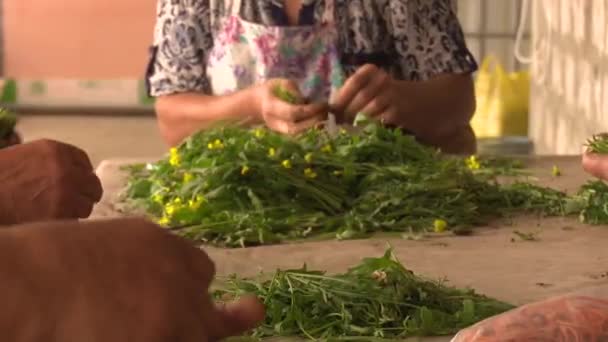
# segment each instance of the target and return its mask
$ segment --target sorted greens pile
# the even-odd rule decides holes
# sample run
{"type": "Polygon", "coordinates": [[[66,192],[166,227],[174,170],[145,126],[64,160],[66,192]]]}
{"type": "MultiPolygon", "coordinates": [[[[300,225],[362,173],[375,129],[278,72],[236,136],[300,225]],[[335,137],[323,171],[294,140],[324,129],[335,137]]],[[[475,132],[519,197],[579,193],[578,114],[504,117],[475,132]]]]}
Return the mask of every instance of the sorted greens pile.
{"type": "Polygon", "coordinates": [[[414,336],[438,336],[452,334],[481,320],[512,309],[511,305],[477,294],[472,290],[461,290],[421,278],[405,268],[395,257],[390,249],[382,257],[365,259],[357,266],[340,275],[327,275],[322,272],[303,269],[276,272],[269,280],[257,279],[248,280],[231,277],[214,293],[215,299],[228,301],[249,294],[255,294],[266,304],[266,321],[252,333],[252,337],[259,338],[279,336],[307,338],[313,340],[373,340],[373,338],[398,339],[414,336]]]}
{"type": "Polygon", "coordinates": [[[229,247],[279,243],[288,240],[335,237],[341,239],[365,237],[373,233],[399,233],[452,230],[457,233],[467,233],[471,227],[516,211],[535,211],[547,214],[563,214],[566,209],[566,195],[558,191],[518,182],[500,186],[496,180],[498,175],[517,173],[518,166],[506,161],[448,157],[418,143],[413,137],[403,134],[400,130],[387,128],[359,117],[357,134],[342,131],[334,137],[321,130],[313,129],[295,137],[287,137],[262,128],[248,129],[229,125],[197,133],[178,148],[174,148],[166,159],[152,164],[131,166],[126,195],[129,210],[143,210],[183,236],[198,241],[229,247]]]}
{"type": "Polygon", "coordinates": [[[14,129],[17,122],[17,118],[15,114],[6,109],[0,107],[0,148],[5,147],[3,141],[8,138],[14,133],[14,129]]]}

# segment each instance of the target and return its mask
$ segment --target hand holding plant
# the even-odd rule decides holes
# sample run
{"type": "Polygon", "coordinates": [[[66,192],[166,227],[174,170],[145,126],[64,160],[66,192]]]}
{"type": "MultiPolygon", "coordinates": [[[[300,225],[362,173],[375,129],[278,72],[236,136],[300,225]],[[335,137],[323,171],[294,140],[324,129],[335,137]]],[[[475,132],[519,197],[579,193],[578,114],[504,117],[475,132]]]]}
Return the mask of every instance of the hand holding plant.
{"type": "Polygon", "coordinates": [[[259,108],[257,111],[267,127],[274,131],[284,134],[292,135],[300,133],[309,129],[321,123],[327,118],[328,108],[327,104],[321,103],[308,103],[303,99],[297,86],[294,82],[284,79],[272,79],[259,86],[257,98],[259,108]]]}

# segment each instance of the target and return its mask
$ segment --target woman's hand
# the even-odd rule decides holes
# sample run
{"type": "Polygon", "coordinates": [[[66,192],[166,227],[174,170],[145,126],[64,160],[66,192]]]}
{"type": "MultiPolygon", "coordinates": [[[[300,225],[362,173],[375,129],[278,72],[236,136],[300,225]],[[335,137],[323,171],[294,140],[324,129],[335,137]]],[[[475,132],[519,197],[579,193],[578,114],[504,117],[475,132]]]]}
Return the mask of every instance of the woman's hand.
{"type": "Polygon", "coordinates": [[[290,80],[280,79],[273,79],[264,83],[258,88],[259,92],[256,96],[258,100],[260,117],[270,129],[285,134],[297,134],[321,123],[327,119],[328,109],[328,105],[323,103],[317,103],[307,104],[303,98],[296,84],[290,80]],[[278,97],[277,94],[277,88],[289,92],[293,99],[292,103],[278,97]]]}
{"type": "Polygon", "coordinates": [[[396,100],[397,94],[395,82],[391,76],[385,71],[371,64],[367,64],[358,69],[344,84],[330,104],[334,112],[338,114],[340,122],[346,122],[351,123],[358,113],[363,113],[370,118],[374,118],[380,121],[389,123],[394,122],[397,118],[398,113],[396,100]]]}

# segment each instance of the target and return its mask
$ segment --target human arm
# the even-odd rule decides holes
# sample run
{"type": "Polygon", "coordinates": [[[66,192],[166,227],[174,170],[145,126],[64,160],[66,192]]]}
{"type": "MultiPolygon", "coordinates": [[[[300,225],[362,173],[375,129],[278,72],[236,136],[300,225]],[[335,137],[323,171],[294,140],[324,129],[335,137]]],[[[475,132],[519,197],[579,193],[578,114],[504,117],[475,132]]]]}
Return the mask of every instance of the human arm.
{"type": "Polygon", "coordinates": [[[421,141],[433,145],[441,146],[447,141],[451,141],[462,132],[468,129],[470,120],[475,110],[475,101],[471,76],[467,74],[445,74],[422,82],[402,81],[395,81],[397,94],[408,94],[408,96],[397,96],[397,106],[399,115],[388,119],[387,123],[395,126],[402,127],[414,133],[421,141]]]}
{"type": "Polygon", "coordinates": [[[462,142],[474,151],[474,137],[468,125],[475,109],[474,89],[471,73],[476,70],[477,65],[466,47],[461,29],[450,1],[389,0],[390,12],[386,20],[387,29],[390,33],[396,61],[391,73],[370,65],[361,66],[347,81],[339,93],[336,106],[352,119],[360,111],[370,116],[376,116],[385,123],[404,128],[418,137],[421,141],[444,148],[459,145],[457,141],[462,132],[469,132],[469,139],[462,142]]]}
{"type": "Polygon", "coordinates": [[[253,88],[248,90],[224,96],[215,96],[192,92],[161,96],[156,100],[155,107],[158,118],[159,129],[163,138],[169,146],[176,146],[184,139],[197,131],[208,127],[219,121],[237,122],[241,124],[248,124],[259,123],[257,108],[251,104],[256,102],[253,88]]]}
{"type": "Polygon", "coordinates": [[[452,342],[489,342],[512,341],[544,341],[551,342],[584,341],[602,341],[608,337],[608,300],[584,296],[569,295],[552,298],[529,304],[483,321],[458,333],[452,342]]]}
{"type": "Polygon", "coordinates": [[[209,53],[213,46],[213,36],[211,32],[211,10],[209,1],[205,0],[192,1],[191,3],[159,0],[157,7],[157,18],[154,30],[154,40],[146,77],[150,95],[156,97],[155,107],[161,134],[167,143],[172,146],[177,144],[187,136],[220,120],[233,121],[251,121],[257,115],[255,106],[250,105],[255,101],[252,89],[225,96],[213,96],[205,68],[209,53]]]}
{"type": "Polygon", "coordinates": [[[399,114],[394,120],[395,125],[409,129],[422,140],[435,145],[443,145],[468,127],[475,108],[475,100],[473,83],[471,73],[477,70],[477,64],[467,48],[463,33],[452,0],[438,0],[434,1],[420,0],[390,0],[393,8],[390,23],[390,28],[401,71],[401,79],[396,80],[397,102],[399,114]]]}
{"type": "Polygon", "coordinates": [[[214,37],[211,33],[211,12],[207,0],[195,0],[191,2],[159,1],[152,54],[148,67],[147,76],[149,94],[157,98],[156,109],[160,130],[166,142],[171,146],[179,144],[183,139],[201,129],[205,129],[217,122],[236,122],[242,124],[264,123],[270,128],[283,133],[296,133],[315,124],[327,113],[325,105],[313,104],[286,104],[272,95],[275,87],[280,86],[287,88],[297,96],[299,92],[290,80],[274,79],[242,89],[227,95],[214,95],[206,71],[208,56],[213,47],[214,37]]]}

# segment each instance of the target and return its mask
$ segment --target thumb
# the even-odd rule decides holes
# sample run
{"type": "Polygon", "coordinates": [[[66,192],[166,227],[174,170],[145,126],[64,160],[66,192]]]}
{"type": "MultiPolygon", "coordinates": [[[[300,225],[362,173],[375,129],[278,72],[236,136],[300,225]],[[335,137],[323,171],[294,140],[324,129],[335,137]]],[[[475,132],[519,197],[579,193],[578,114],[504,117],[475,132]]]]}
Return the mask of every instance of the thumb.
{"type": "Polygon", "coordinates": [[[240,335],[254,328],[264,320],[265,316],[265,310],[264,306],[259,299],[253,296],[249,296],[241,298],[234,302],[225,304],[217,304],[214,311],[210,318],[209,327],[209,341],[217,341],[228,337],[240,335]]]}

